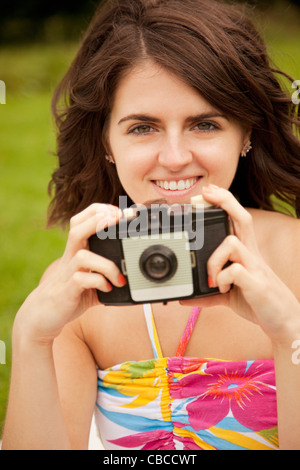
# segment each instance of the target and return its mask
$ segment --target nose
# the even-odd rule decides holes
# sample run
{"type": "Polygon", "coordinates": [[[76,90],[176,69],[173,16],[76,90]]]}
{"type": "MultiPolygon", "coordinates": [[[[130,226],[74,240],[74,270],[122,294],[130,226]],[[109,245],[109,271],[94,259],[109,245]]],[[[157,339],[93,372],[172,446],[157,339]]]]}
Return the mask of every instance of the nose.
{"type": "Polygon", "coordinates": [[[188,148],[185,141],[183,137],[181,136],[170,135],[165,138],[163,145],[159,153],[158,160],[161,166],[165,167],[174,172],[176,172],[180,170],[191,162],[193,158],[192,153],[188,148]]]}

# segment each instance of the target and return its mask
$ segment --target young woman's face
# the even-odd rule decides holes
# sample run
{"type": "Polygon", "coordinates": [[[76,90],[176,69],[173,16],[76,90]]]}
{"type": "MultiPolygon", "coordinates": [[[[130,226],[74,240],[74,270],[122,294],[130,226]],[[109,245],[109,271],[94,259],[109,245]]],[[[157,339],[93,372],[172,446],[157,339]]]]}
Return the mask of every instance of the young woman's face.
{"type": "Polygon", "coordinates": [[[211,105],[197,92],[175,76],[151,62],[146,62],[141,66],[133,69],[121,82],[117,90],[108,128],[108,143],[115,162],[119,178],[126,192],[135,203],[139,203],[164,198],[170,203],[188,203],[191,197],[201,194],[202,187],[211,183],[228,189],[234,178],[241,152],[249,137],[244,128],[211,105]]]}

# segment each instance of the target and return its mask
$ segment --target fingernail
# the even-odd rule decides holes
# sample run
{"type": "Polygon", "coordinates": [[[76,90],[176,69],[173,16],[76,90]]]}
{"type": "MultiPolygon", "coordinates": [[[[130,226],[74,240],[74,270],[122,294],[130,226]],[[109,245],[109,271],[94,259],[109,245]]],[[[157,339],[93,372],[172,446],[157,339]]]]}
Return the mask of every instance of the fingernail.
{"type": "Polygon", "coordinates": [[[111,284],[108,282],[106,282],[106,284],[107,292],[111,292],[113,288],[111,284]]]}
{"type": "Polygon", "coordinates": [[[124,274],[120,274],[118,278],[118,282],[122,288],[124,286],[127,284],[127,280],[126,279],[123,275],[124,274]]]}
{"type": "Polygon", "coordinates": [[[212,277],[210,276],[208,276],[208,286],[209,288],[213,288],[214,287],[212,277]]]}
{"type": "Polygon", "coordinates": [[[120,209],[114,206],[104,205],[102,207],[98,208],[96,212],[96,216],[103,218],[105,217],[109,220],[111,219],[115,220],[115,219],[120,217],[122,213],[121,213],[120,209]]]}
{"type": "Polygon", "coordinates": [[[216,191],[220,189],[221,188],[213,184],[209,184],[208,186],[203,187],[204,191],[208,192],[212,192],[216,191]]]}

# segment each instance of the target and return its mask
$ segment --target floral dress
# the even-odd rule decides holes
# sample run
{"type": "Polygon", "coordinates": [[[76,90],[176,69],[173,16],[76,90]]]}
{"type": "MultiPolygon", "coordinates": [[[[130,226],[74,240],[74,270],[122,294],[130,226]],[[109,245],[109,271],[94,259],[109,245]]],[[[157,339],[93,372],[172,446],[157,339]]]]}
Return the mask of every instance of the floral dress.
{"type": "Polygon", "coordinates": [[[182,450],[278,450],[277,413],[274,360],[247,361],[228,361],[185,357],[184,353],[200,311],[199,307],[193,309],[182,337],[175,357],[163,357],[154,322],[151,306],[147,304],[143,307],[155,359],[136,362],[130,361],[105,370],[98,370],[98,393],[95,417],[104,449],[182,450]]]}

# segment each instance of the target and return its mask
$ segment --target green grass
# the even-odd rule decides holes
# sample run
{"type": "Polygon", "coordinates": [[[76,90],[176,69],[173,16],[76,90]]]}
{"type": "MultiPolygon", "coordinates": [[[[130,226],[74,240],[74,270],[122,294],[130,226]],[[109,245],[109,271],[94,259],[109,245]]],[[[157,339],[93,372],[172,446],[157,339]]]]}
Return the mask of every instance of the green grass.
{"type": "Polygon", "coordinates": [[[45,231],[46,213],[48,204],[47,185],[51,174],[56,164],[56,159],[49,153],[55,149],[53,130],[49,109],[51,92],[41,91],[28,93],[23,91],[10,93],[10,82],[6,80],[7,90],[6,105],[0,105],[0,127],[1,131],[0,148],[0,224],[1,234],[0,257],[0,339],[6,343],[6,365],[0,365],[0,433],[3,423],[7,398],[11,359],[11,330],[15,314],[27,295],[34,289],[46,267],[63,252],[66,236],[59,229],[45,231]]]}
{"type": "Polygon", "coordinates": [[[8,97],[8,103],[0,108],[1,137],[0,156],[1,167],[0,184],[0,197],[1,231],[4,242],[1,247],[1,259],[0,274],[5,281],[1,285],[0,305],[8,306],[13,300],[15,306],[22,300],[24,292],[19,282],[26,279],[27,284],[36,282],[40,270],[54,254],[51,242],[46,246],[48,236],[53,236],[56,241],[58,232],[48,232],[45,239],[45,215],[48,202],[46,191],[47,182],[55,164],[55,159],[46,150],[54,147],[53,138],[49,116],[49,95],[38,95],[30,98],[8,97]],[[8,286],[14,289],[9,291],[8,286]]]}
{"type": "MultiPolygon", "coordinates": [[[[53,88],[70,62],[76,48],[76,44],[36,44],[38,45],[0,48],[0,79],[5,81],[7,88],[6,105],[0,105],[0,227],[1,231],[0,258],[0,339],[6,343],[6,365],[0,364],[0,436],[4,418],[8,393],[11,358],[11,331],[15,314],[25,298],[36,286],[45,268],[62,253],[67,235],[57,229],[45,231],[46,213],[49,200],[47,194],[47,185],[56,163],[55,159],[50,153],[55,147],[52,123],[50,113],[50,101],[53,88]]],[[[259,17],[258,23],[268,42],[270,51],[276,63],[296,78],[300,80],[300,16],[295,14],[293,9],[280,5],[276,9],[269,10],[259,17]]]]}

